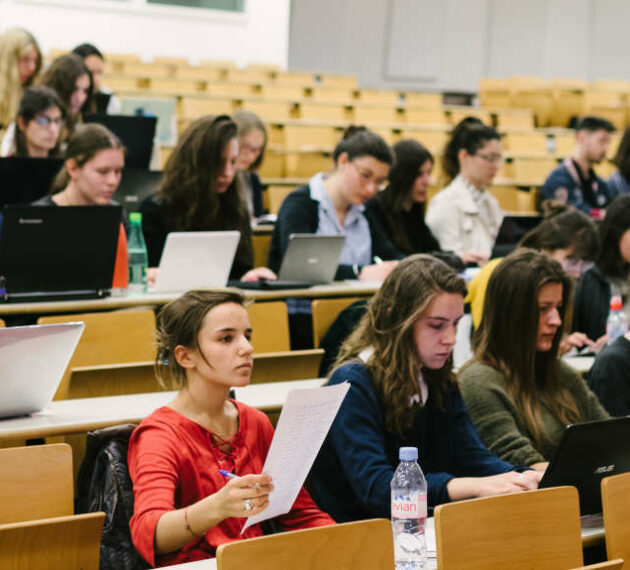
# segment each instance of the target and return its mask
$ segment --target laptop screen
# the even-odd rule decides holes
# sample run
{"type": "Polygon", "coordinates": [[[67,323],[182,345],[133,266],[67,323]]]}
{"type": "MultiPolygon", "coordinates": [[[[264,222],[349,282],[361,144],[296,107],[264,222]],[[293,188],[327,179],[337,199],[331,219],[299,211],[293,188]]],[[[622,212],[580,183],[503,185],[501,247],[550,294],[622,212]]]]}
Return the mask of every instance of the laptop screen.
{"type": "Polygon", "coordinates": [[[49,193],[53,181],[63,164],[63,159],[45,158],[9,157],[0,159],[0,177],[2,192],[0,192],[0,207],[10,204],[29,204],[49,193]]]}
{"type": "Polygon", "coordinates": [[[121,220],[121,206],[14,206],[5,208],[3,212],[2,237],[0,244],[0,274],[4,279],[4,285],[7,294],[79,291],[83,292],[109,290],[111,286],[121,220]]]}

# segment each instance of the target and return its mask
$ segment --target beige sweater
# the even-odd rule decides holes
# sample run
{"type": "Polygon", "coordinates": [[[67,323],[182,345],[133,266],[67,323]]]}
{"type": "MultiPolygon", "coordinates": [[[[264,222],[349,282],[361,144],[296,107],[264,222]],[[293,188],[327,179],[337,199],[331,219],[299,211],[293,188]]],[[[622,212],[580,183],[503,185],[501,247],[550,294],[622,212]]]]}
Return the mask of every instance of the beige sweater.
{"type": "MultiPolygon", "coordinates": [[[[537,462],[550,461],[563,434],[565,427],[558,418],[547,409],[543,407],[541,414],[547,441],[538,448],[534,445],[526,428],[521,412],[508,395],[506,378],[494,368],[478,362],[474,362],[460,370],[459,377],[463,398],[476,428],[487,447],[502,459],[517,465],[530,465],[537,462]]],[[[573,396],[584,421],[609,418],[608,414],[577,372],[562,362],[560,368],[560,386],[566,388],[573,396]]]]}

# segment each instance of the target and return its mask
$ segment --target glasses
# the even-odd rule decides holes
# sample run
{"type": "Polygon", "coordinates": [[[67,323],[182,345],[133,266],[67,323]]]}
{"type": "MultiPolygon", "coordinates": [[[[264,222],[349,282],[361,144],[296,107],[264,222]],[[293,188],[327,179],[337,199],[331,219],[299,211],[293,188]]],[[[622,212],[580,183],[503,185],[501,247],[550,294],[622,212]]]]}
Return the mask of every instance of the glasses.
{"type": "Polygon", "coordinates": [[[43,128],[48,128],[52,123],[56,126],[61,128],[65,123],[64,119],[60,117],[56,118],[51,118],[47,116],[43,115],[38,115],[33,119],[37,125],[43,128]]]}
{"type": "Polygon", "coordinates": [[[487,162],[493,164],[500,164],[503,160],[503,156],[499,154],[487,154],[477,153],[473,156],[477,156],[481,158],[487,162]]]}
{"type": "Polygon", "coordinates": [[[354,167],[362,180],[366,184],[374,184],[378,191],[383,191],[388,186],[389,182],[387,179],[376,179],[371,171],[364,169],[360,168],[359,165],[354,162],[350,162],[354,167]]]}

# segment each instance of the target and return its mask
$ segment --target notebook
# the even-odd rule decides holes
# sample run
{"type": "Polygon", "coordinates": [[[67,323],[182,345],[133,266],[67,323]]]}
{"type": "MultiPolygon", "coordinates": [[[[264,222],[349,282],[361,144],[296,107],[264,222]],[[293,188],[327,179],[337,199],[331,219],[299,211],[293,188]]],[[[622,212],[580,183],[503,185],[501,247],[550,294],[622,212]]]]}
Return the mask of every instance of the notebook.
{"type": "Polygon", "coordinates": [[[246,289],[280,289],[305,288],[317,284],[331,283],[334,279],[345,240],[345,236],[330,236],[311,234],[291,234],[280,269],[277,281],[243,282],[230,282],[235,286],[246,289]]]}
{"type": "Polygon", "coordinates": [[[153,148],[153,144],[156,132],[157,120],[156,116],[135,116],[96,114],[84,116],[84,123],[99,123],[106,127],[120,138],[125,148],[125,166],[133,168],[149,169],[153,148]]]}
{"type": "Polygon", "coordinates": [[[0,243],[0,296],[3,301],[35,301],[94,298],[107,296],[111,289],[121,218],[121,206],[9,206],[3,210],[2,236],[0,243]]]}
{"type": "Polygon", "coordinates": [[[0,330],[0,418],[29,414],[43,410],[52,399],[59,385],[84,329],[84,322],[4,328],[0,330]]]}
{"type": "Polygon", "coordinates": [[[579,494],[581,515],[588,515],[602,513],[601,494],[601,480],[605,477],[630,471],[630,416],[582,423],[567,426],[555,454],[540,483],[540,488],[568,485],[577,487],[579,494]]]}
{"type": "Polygon", "coordinates": [[[199,289],[225,287],[227,282],[240,238],[240,231],[220,231],[218,232],[172,232],[168,234],[159,265],[159,269],[155,285],[150,292],[183,292],[193,289],[199,289]]]}
{"type": "Polygon", "coordinates": [[[29,204],[49,194],[53,181],[63,165],[63,159],[50,158],[6,157],[8,158],[0,158],[0,179],[1,183],[0,202],[0,207],[10,204],[29,204]]]}

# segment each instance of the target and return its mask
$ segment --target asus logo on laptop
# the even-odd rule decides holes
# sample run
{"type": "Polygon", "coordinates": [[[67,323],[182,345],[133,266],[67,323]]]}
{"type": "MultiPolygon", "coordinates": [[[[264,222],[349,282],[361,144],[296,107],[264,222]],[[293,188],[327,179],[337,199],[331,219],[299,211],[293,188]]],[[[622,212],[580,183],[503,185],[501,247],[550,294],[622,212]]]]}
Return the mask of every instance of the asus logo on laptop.
{"type": "Polygon", "coordinates": [[[595,469],[594,474],[603,474],[612,472],[614,470],[615,466],[614,464],[610,465],[606,465],[599,467],[595,469]]]}
{"type": "Polygon", "coordinates": [[[43,223],[43,219],[39,218],[35,219],[31,218],[21,218],[20,216],[19,220],[19,224],[33,224],[33,225],[37,224],[41,224],[43,223]]]}

